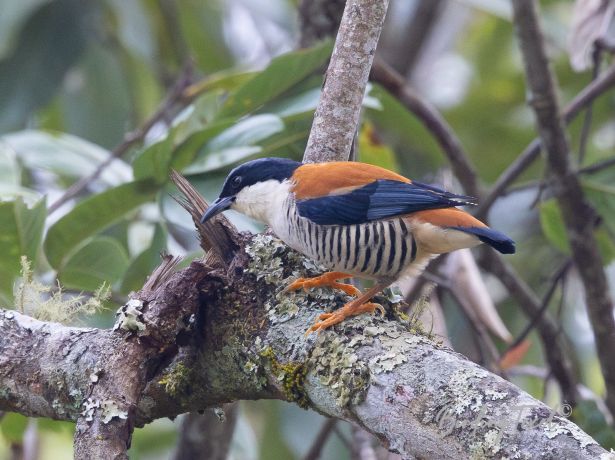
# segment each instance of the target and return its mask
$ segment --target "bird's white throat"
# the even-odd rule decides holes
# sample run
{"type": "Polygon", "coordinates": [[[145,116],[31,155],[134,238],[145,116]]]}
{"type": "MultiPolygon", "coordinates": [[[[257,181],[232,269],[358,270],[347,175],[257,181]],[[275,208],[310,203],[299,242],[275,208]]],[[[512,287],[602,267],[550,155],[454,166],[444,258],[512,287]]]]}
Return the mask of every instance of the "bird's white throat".
{"type": "Polygon", "coordinates": [[[278,217],[283,209],[290,190],[290,183],[287,181],[280,182],[273,179],[262,182],[258,182],[253,185],[243,188],[237,195],[234,203],[231,208],[252,218],[261,222],[271,225],[278,217]]]}

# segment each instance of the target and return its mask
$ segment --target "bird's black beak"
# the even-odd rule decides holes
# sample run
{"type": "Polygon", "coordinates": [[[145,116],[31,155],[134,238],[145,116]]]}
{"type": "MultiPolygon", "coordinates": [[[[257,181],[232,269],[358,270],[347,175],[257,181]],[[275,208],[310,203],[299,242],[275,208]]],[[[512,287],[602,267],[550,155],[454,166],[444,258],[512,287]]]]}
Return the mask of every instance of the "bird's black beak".
{"type": "Polygon", "coordinates": [[[203,215],[200,220],[201,223],[204,223],[216,215],[230,208],[235,199],[235,196],[230,196],[226,197],[221,197],[214,201],[208,208],[203,215]]]}

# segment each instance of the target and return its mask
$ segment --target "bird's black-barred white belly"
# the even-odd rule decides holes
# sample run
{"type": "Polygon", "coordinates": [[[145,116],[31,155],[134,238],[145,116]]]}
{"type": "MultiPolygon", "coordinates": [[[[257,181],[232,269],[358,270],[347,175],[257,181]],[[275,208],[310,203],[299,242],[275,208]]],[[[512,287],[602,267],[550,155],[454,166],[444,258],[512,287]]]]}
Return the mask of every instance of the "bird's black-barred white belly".
{"type": "Polygon", "coordinates": [[[288,207],[286,216],[287,228],[277,232],[290,246],[332,270],[374,278],[396,278],[417,258],[417,244],[407,223],[401,218],[350,225],[319,225],[298,215],[294,207],[288,207]]]}

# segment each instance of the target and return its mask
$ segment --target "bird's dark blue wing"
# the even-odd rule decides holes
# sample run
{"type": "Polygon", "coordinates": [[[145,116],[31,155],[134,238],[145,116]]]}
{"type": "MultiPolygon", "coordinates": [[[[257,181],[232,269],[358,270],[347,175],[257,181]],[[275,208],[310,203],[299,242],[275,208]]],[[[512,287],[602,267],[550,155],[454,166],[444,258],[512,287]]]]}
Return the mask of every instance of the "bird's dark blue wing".
{"type": "Polygon", "coordinates": [[[450,193],[437,188],[416,182],[406,183],[393,180],[377,180],[373,182],[343,194],[337,194],[297,201],[298,212],[301,216],[309,219],[317,224],[328,225],[358,224],[412,213],[418,211],[472,204],[471,198],[450,193]]]}

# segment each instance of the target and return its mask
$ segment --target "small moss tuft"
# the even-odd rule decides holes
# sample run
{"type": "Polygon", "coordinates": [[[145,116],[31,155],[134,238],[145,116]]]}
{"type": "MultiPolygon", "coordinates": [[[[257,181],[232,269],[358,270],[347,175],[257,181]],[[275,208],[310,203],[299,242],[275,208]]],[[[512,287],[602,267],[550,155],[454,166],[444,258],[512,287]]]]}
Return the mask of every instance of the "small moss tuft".
{"type": "Polygon", "coordinates": [[[182,363],[178,363],[176,367],[164,374],[162,378],[158,382],[159,384],[164,386],[166,393],[173,397],[177,397],[186,393],[191,379],[191,369],[190,369],[182,363]]]}
{"type": "Polygon", "coordinates": [[[307,372],[306,366],[302,363],[294,362],[283,364],[278,361],[272,347],[267,347],[259,353],[261,357],[266,359],[271,370],[281,384],[282,391],[287,400],[294,402],[304,409],[308,409],[309,400],[305,392],[304,385],[307,372]]]}

